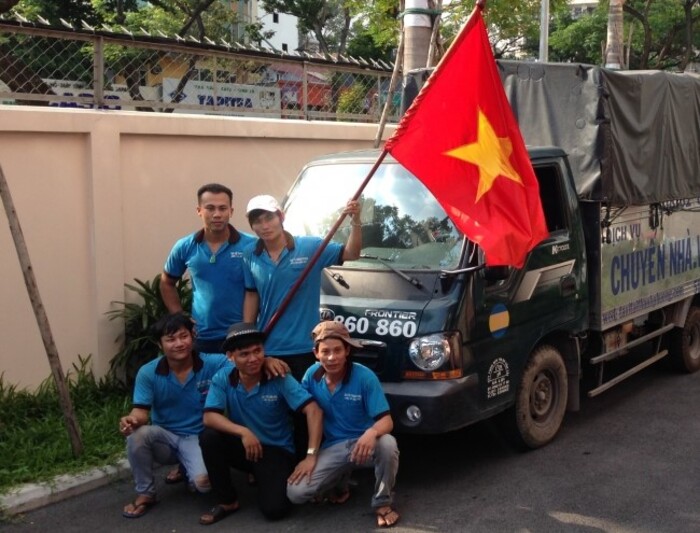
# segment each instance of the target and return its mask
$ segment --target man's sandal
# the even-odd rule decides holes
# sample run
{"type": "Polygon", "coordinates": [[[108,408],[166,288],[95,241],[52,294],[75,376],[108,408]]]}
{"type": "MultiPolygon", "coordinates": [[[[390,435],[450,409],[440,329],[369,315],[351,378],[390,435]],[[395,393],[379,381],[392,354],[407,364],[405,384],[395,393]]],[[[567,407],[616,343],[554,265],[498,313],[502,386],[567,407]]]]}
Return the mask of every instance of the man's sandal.
{"type": "Polygon", "coordinates": [[[185,477],[184,473],[179,469],[181,468],[177,468],[172,470],[165,476],[164,480],[166,484],[176,484],[185,481],[185,477]]]}
{"type": "Polygon", "coordinates": [[[235,512],[240,508],[237,502],[234,508],[227,508],[220,504],[218,504],[211,508],[208,512],[200,516],[199,523],[202,525],[210,525],[220,521],[231,514],[235,512]]]}
{"type": "Polygon", "coordinates": [[[376,510],[377,527],[382,528],[388,528],[393,526],[400,520],[400,516],[393,508],[389,507],[383,507],[376,510]]]}
{"type": "Polygon", "coordinates": [[[150,509],[158,503],[156,499],[141,500],[139,503],[138,496],[134,501],[129,504],[131,507],[131,511],[125,508],[122,513],[123,517],[132,519],[139,518],[146,514],[150,509]]]}
{"type": "Polygon", "coordinates": [[[333,504],[340,505],[345,503],[349,500],[350,496],[350,491],[348,487],[340,489],[336,488],[331,491],[328,496],[328,501],[333,504]]]}

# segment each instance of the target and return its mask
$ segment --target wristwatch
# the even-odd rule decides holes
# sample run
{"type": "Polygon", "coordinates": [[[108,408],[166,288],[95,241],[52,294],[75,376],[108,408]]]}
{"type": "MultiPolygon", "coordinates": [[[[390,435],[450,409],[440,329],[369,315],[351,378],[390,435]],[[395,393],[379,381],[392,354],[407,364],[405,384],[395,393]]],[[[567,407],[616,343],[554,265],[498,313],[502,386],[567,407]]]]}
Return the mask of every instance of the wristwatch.
{"type": "Polygon", "coordinates": [[[318,455],[318,451],[320,451],[316,448],[311,447],[307,449],[307,456],[314,456],[318,455]]]}

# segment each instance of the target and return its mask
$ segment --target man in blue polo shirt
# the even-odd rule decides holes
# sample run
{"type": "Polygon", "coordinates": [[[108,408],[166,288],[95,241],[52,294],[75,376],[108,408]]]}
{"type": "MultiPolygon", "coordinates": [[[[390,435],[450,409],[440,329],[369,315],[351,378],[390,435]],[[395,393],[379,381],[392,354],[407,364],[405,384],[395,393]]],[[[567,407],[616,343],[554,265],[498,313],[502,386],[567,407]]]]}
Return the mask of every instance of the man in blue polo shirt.
{"type": "Polygon", "coordinates": [[[282,518],[292,507],[286,496],[287,477],[297,481],[308,480],[313,473],[322,433],[322,412],[312,398],[291,375],[269,379],[263,372],[265,334],[247,322],[232,325],[224,343],[224,349],[235,364],[235,368],[222,370],[214,376],[204,409],[204,424],[206,428],[200,437],[201,448],[217,504],[200,518],[200,524],[209,525],[219,521],[237,510],[239,506],[236,490],[231,480],[229,469],[232,466],[240,470],[254,473],[258,487],[258,506],[265,517],[271,520],[282,518]],[[304,414],[309,428],[307,457],[295,466],[290,410],[304,414]]]}
{"type": "Polygon", "coordinates": [[[162,317],[153,327],[163,355],[141,367],[137,375],[133,397],[133,407],[130,413],[119,420],[120,433],[127,437],[127,455],[135,482],[136,498],[123,509],[123,516],[130,518],[140,518],[157,502],[153,472],[153,463],[168,464],[181,463],[185,468],[191,484],[200,492],[209,492],[210,485],[198,441],[198,435],[203,430],[202,411],[211,380],[216,371],[232,366],[225,355],[214,355],[201,359],[193,349],[193,324],[190,318],[181,312],[162,317]]]}
{"type": "MultiPolygon", "coordinates": [[[[291,236],[283,227],[284,215],[278,202],[268,194],[253,197],[248,203],[247,214],[251,227],[259,238],[254,248],[249,248],[245,255],[245,280],[244,321],[257,323],[260,329],[265,328],[313,255],[322,244],[323,238],[307,236],[291,236]]],[[[350,199],[343,212],[351,217],[351,230],[346,245],[332,242],[328,244],[272,330],[268,332],[265,348],[267,354],[284,360],[290,367],[293,376],[300,381],[306,370],[314,361],[312,342],[308,334],[319,320],[321,273],[324,268],[358,258],[362,247],[362,238],[359,202],[350,199]]]]}
{"type": "Polygon", "coordinates": [[[230,325],[241,321],[245,288],[242,262],[243,250],[255,240],[251,235],[238,232],[229,222],[234,211],[232,205],[232,191],[223,185],[213,183],[202,186],[197,192],[198,204],[196,210],[203,223],[203,229],[177,240],[166,261],[160,283],[160,291],[168,311],[172,313],[183,311],[176,288],[176,282],[188,271],[193,289],[192,316],[196,324],[196,336],[195,349],[202,355],[213,353],[223,353],[221,346],[230,325]]]}
{"type": "Polygon", "coordinates": [[[314,353],[319,362],[310,367],[303,378],[302,386],[309,391],[324,412],[324,439],[315,468],[308,483],[290,478],[288,486],[288,497],[294,503],[303,503],[315,497],[321,497],[330,491],[330,500],[341,504],[349,498],[347,483],[348,474],[355,468],[373,466],[375,471],[375,487],[371,502],[375,513],[378,527],[390,527],[397,523],[399,516],[393,506],[393,491],[399,464],[399,452],[395,438],[390,433],[393,427],[389,406],[378,379],[372,371],[350,359],[352,347],[360,348],[361,344],[351,338],[347,329],[341,322],[325,321],[317,325],[312,332],[314,343],[314,353]]]}

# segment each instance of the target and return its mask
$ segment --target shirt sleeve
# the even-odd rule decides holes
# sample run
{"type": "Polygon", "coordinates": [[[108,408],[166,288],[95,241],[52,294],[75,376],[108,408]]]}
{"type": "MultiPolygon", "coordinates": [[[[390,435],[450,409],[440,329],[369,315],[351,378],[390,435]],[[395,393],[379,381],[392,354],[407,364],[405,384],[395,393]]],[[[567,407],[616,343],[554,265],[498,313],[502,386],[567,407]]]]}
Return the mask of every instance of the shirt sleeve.
{"type": "Polygon", "coordinates": [[[184,245],[185,247],[184,238],[176,242],[166,260],[164,267],[164,272],[174,278],[180,278],[185,273],[187,266],[184,256],[184,245]]]}
{"type": "Polygon", "coordinates": [[[342,253],[345,246],[341,244],[336,242],[330,242],[326,247],[323,252],[320,258],[320,263],[324,265],[324,267],[335,265],[338,265],[342,263],[342,253]]]}
{"type": "Polygon", "coordinates": [[[286,374],[282,379],[282,393],[288,405],[293,411],[297,411],[313,399],[309,392],[304,388],[290,374],[286,374]]]}
{"type": "Polygon", "coordinates": [[[148,368],[145,366],[140,369],[137,375],[134,388],[133,399],[133,405],[143,408],[150,409],[153,404],[154,373],[152,368],[149,364],[148,368]]]}
{"type": "Polygon", "coordinates": [[[228,378],[232,368],[222,368],[213,376],[211,383],[205,402],[204,411],[214,411],[223,413],[226,409],[226,392],[228,384],[228,378]]]}

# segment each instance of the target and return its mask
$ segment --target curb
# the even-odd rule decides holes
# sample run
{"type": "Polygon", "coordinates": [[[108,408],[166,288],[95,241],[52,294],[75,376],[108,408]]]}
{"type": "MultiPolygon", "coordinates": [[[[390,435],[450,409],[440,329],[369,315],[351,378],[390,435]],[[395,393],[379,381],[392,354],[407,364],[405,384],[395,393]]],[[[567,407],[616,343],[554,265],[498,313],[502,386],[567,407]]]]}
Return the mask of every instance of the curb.
{"type": "Polygon", "coordinates": [[[96,468],[73,475],[61,475],[48,482],[26,484],[14,489],[10,489],[8,493],[0,495],[0,510],[8,514],[17,514],[29,511],[76,496],[108,484],[115,480],[125,478],[131,474],[127,459],[121,459],[116,465],[96,468]]]}

